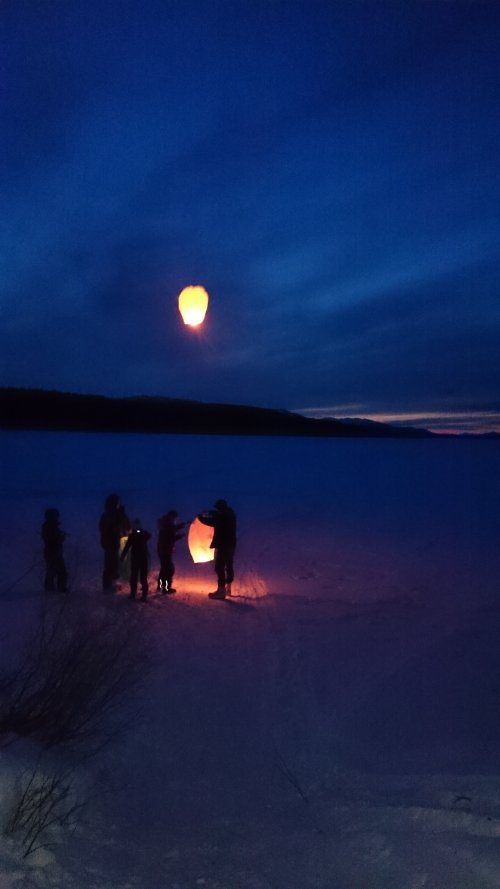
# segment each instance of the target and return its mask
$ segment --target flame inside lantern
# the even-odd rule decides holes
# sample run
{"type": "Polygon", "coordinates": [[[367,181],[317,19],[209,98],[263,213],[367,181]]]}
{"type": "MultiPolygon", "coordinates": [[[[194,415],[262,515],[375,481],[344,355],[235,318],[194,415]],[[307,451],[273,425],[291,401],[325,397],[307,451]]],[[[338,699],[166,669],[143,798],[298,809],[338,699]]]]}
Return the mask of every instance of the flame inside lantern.
{"type": "Polygon", "coordinates": [[[189,286],[183,289],[179,295],[178,300],[179,310],[184,322],[188,326],[195,327],[200,325],[204,320],[208,306],[209,297],[207,291],[202,287],[197,285],[195,286],[189,286]]]}
{"type": "Polygon", "coordinates": [[[214,550],[210,546],[213,536],[214,531],[213,527],[205,525],[196,517],[190,526],[188,534],[188,546],[194,563],[201,563],[210,561],[214,559],[214,550]]]}

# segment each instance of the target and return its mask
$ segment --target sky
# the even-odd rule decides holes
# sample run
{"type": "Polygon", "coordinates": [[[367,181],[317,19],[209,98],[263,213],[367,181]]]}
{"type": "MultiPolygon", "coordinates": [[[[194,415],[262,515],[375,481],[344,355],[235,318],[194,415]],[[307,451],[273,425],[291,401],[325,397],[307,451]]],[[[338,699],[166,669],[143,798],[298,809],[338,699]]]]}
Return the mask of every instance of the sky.
{"type": "Polygon", "coordinates": [[[1,317],[0,384],[112,395],[155,395],[299,410],[314,415],[408,418],[433,428],[500,428],[499,167],[500,7],[497,2],[310,0],[177,0],[5,0],[0,11],[1,317]],[[211,296],[206,321],[199,331],[184,327],[177,311],[177,294],[188,284],[203,284],[211,296]]]}

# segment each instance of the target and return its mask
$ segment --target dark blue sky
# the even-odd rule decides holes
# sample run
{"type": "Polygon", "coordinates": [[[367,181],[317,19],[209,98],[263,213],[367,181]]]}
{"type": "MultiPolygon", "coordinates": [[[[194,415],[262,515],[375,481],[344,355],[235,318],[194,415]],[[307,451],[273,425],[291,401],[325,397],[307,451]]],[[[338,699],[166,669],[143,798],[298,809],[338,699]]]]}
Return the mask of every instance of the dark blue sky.
{"type": "Polygon", "coordinates": [[[500,5],[495,2],[313,2],[107,0],[6,0],[1,9],[2,330],[0,348],[2,384],[115,394],[152,394],[300,409],[331,409],[336,415],[490,412],[491,423],[500,416],[500,310],[499,285],[500,205],[500,5]],[[181,326],[176,300],[179,289],[190,283],[202,283],[212,296],[206,323],[198,334],[181,326]]]}

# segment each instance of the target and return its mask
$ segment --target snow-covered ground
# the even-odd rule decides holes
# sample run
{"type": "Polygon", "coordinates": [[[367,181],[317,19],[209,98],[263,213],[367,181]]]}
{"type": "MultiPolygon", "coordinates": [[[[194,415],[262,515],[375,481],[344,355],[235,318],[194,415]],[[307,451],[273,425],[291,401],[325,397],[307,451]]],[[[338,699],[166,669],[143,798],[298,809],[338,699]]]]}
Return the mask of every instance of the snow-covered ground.
{"type": "MultiPolygon", "coordinates": [[[[42,602],[40,528],[46,506],[59,507],[71,580],[68,608],[128,617],[151,634],[155,661],[136,703],[141,712],[132,728],[86,769],[86,779],[103,792],[93,792],[74,832],[59,831],[49,846],[23,860],[15,836],[0,836],[0,889],[326,889],[500,889],[500,446],[497,442],[461,440],[400,441],[86,435],[3,432],[0,437],[2,511],[0,609],[0,662],[5,669],[25,643],[42,602]],[[128,602],[126,589],[107,598],[100,590],[101,560],[97,524],[106,494],[118,491],[131,519],[137,516],[154,534],[158,517],[172,507],[187,520],[222,496],[237,510],[240,528],[233,599],[211,602],[205,594],[214,587],[213,566],[192,564],[184,540],[176,547],[177,595],[143,604],[128,602]]],[[[15,776],[35,753],[23,743],[0,750],[0,817],[6,820],[15,776]]],[[[157,563],[152,545],[151,588],[157,563]]]]}

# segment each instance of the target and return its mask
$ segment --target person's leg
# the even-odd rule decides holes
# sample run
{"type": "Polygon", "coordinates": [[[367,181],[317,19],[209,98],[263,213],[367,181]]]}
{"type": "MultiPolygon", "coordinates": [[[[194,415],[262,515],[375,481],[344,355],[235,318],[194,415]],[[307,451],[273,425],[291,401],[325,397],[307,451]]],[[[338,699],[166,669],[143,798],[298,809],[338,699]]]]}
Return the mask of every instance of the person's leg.
{"type": "Polygon", "coordinates": [[[148,566],[147,561],[142,561],[139,569],[141,586],[142,590],[142,599],[145,600],[147,599],[148,591],[148,566]]]}
{"type": "Polygon", "coordinates": [[[44,590],[47,592],[53,592],[55,588],[55,571],[54,562],[52,558],[45,556],[45,562],[46,568],[44,584],[44,590]]]}
{"type": "Polygon", "coordinates": [[[225,581],[225,560],[224,551],[220,549],[216,549],[215,552],[214,564],[214,568],[217,578],[219,588],[224,587],[225,581]]]}
{"type": "Polygon", "coordinates": [[[112,581],[118,580],[120,576],[119,546],[119,542],[111,551],[111,567],[112,581]]]}
{"type": "Polygon", "coordinates": [[[225,582],[225,565],[224,554],[222,550],[216,548],[215,552],[214,569],[217,576],[218,585],[216,591],[212,593],[209,593],[209,598],[224,599],[226,595],[225,582]]]}
{"type": "Polygon", "coordinates": [[[166,587],[164,591],[170,593],[175,592],[175,588],[173,586],[173,580],[175,572],[175,568],[171,554],[167,560],[166,571],[166,587]]]}
{"type": "Polygon", "coordinates": [[[136,561],[132,557],[131,562],[130,587],[130,598],[136,598],[138,575],[138,565],[136,561]]]}
{"type": "Polygon", "coordinates": [[[234,579],[234,548],[228,548],[225,553],[225,569],[226,575],[225,579],[227,584],[231,584],[234,579]]]}
{"type": "Polygon", "coordinates": [[[57,579],[57,588],[59,592],[67,592],[68,590],[67,572],[65,563],[64,559],[61,555],[58,559],[56,579],[57,579]]]}
{"type": "Polygon", "coordinates": [[[114,551],[107,546],[104,550],[104,561],[102,579],[102,584],[103,590],[110,590],[112,587],[114,576],[113,578],[114,567],[114,551]]]}
{"type": "Polygon", "coordinates": [[[164,591],[167,584],[167,569],[166,560],[164,554],[160,558],[160,568],[158,578],[158,582],[157,587],[158,591],[164,591]]]}

